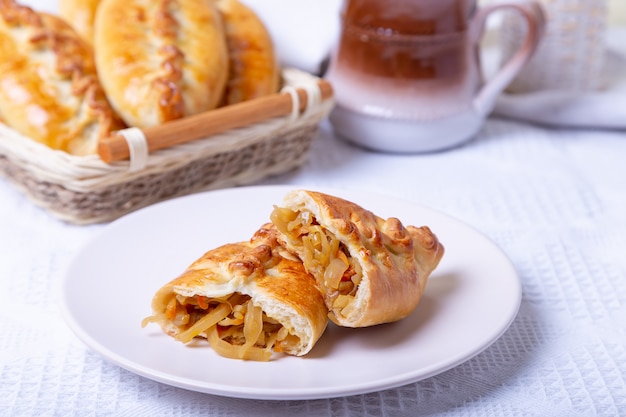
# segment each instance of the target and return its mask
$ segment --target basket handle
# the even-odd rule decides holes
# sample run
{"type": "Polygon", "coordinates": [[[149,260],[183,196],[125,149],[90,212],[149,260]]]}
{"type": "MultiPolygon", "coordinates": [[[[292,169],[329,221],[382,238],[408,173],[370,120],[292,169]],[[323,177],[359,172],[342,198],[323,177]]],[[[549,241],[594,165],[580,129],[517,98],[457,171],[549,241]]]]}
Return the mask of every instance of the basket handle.
{"type": "MultiPolygon", "coordinates": [[[[230,105],[165,123],[158,126],[144,128],[141,131],[145,137],[147,152],[165,148],[203,138],[232,129],[241,127],[267,120],[271,118],[290,115],[295,113],[294,104],[298,106],[299,113],[304,112],[310,104],[309,93],[306,88],[298,88],[294,90],[278,93],[230,105]]],[[[98,154],[104,162],[109,163],[130,158],[131,151],[127,140],[123,134],[115,132],[99,141],[98,148],[98,154]]],[[[321,79],[316,83],[322,101],[332,97],[333,93],[332,86],[328,81],[321,79]]]]}

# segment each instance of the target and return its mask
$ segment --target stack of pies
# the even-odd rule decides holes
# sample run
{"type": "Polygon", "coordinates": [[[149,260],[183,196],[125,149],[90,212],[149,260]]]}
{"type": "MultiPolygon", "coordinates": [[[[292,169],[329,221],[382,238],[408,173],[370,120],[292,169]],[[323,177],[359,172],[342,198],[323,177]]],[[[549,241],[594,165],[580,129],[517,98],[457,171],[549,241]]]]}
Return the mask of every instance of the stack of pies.
{"type": "Polygon", "coordinates": [[[276,92],[279,86],[279,65],[269,33],[255,13],[238,0],[60,0],[58,16],[36,11],[13,0],[1,0],[0,8],[0,117],[4,123],[26,136],[54,148],[78,155],[95,154],[99,140],[124,127],[148,127],[276,92]]]}

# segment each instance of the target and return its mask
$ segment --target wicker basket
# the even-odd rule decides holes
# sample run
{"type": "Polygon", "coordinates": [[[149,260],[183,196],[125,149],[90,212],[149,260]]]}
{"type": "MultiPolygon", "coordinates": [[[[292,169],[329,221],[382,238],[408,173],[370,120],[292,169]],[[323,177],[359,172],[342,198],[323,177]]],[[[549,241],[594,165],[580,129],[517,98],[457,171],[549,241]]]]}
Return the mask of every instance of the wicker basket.
{"type": "MultiPolygon", "coordinates": [[[[266,177],[295,169],[307,159],[311,142],[316,135],[319,123],[327,116],[333,105],[332,99],[309,103],[303,114],[272,118],[265,121],[157,151],[150,155],[145,166],[139,170],[130,170],[130,161],[121,161],[108,164],[102,161],[98,155],[74,156],[61,151],[53,150],[0,124],[0,172],[35,203],[62,220],[76,224],[86,224],[110,221],[132,211],[166,199],[199,191],[254,183],[266,177]]],[[[293,69],[283,71],[284,85],[298,88],[316,86],[319,79],[309,74],[293,69]]]]}

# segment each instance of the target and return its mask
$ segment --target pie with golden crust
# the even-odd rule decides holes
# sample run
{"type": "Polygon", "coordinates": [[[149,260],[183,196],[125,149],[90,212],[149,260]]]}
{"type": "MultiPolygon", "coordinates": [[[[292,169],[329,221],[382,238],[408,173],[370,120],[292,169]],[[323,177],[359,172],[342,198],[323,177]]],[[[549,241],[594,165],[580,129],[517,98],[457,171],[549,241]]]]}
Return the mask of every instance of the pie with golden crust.
{"type": "MultiPolygon", "coordinates": [[[[252,9],[239,0],[209,0],[214,2],[221,16],[228,49],[228,79],[220,105],[228,105],[252,99],[277,92],[280,84],[280,68],[272,38],[264,23],[252,9]]],[[[59,15],[72,25],[88,42],[93,43],[94,31],[94,23],[97,9],[102,0],[59,0],[59,15]]]]}
{"type": "Polygon", "coordinates": [[[228,75],[228,53],[222,20],[213,2],[208,0],[102,0],[97,9],[94,26],[94,46],[97,69],[105,91],[115,109],[129,126],[145,128],[213,109],[220,103],[228,75]]]}
{"type": "Polygon", "coordinates": [[[52,148],[78,155],[92,154],[96,152],[98,140],[125,126],[114,112],[105,96],[96,73],[92,48],[80,37],[72,27],[59,17],[34,10],[10,0],[1,0],[0,5],[0,115],[6,124],[20,133],[52,148]]]}
{"type": "Polygon", "coordinates": [[[269,223],[260,228],[249,241],[227,244],[209,251],[192,263],[184,273],[159,289],[153,298],[152,305],[153,314],[144,320],[143,326],[151,322],[157,322],[166,333],[182,342],[187,343],[198,337],[207,339],[212,348],[220,355],[231,358],[262,361],[270,360],[273,351],[299,356],[305,355],[311,350],[326,328],[328,320],[326,307],[313,277],[305,271],[301,261],[277,244],[277,230],[269,223]]]}
{"type": "Polygon", "coordinates": [[[229,54],[229,74],[222,105],[228,105],[264,96],[278,91],[280,78],[280,68],[271,36],[264,24],[255,12],[239,0],[216,0],[216,5],[223,19],[229,54]]]}
{"type": "Polygon", "coordinates": [[[427,227],[404,226],[398,218],[384,219],[350,201],[323,193],[304,190],[293,190],[286,195],[281,205],[274,208],[270,219],[280,232],[280,242],[302,260],[307,271],[314,275],[323,294],[329,311],[329,317],[336,324],[347,327],[363,327],[400,320],[408,315],[416,308],[430,274],[438,265],[444,253],[444,248],[434,233],[427,227]]]}
{"type": "Polygon", "coordinates": [[[93,44],[93,26],[97,9],[101,0],[59,0],[58,6],[59,12],[59,16],[74,27],[74,28],[89,44],[93,44]]]}

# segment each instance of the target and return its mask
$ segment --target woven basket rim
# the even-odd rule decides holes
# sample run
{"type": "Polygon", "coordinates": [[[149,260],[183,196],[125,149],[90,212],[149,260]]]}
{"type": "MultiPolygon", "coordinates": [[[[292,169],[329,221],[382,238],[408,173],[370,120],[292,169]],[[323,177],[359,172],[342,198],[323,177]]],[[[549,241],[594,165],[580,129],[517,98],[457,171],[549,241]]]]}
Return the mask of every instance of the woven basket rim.
{"type": "MultiPolygon", "coordinates": [[[[82,192],[88,192],[96,188],[105,187],[118,183],[123,183],[146,175],[157,174],[221,152],[244,148],[262,140],[267,132],[279,132],[300,124],[317,123],[320,113],[326,114],[333,105],[332,98],[315,104],[299,117],[295,118],[288,116],[275,118],[201,139],[160,150],[150,154],[147,165],[143,169],[133,172],[129,170],[130,161],[119,161],[108,164],[101,160],[98,155],[77,156],[61,151],[52,149],[27,137],[0,123],[0,155],[4,155],[17,165],[29,171],[40,180],[63,185],[67,189],[82,192]]],[[[295,68],[286,68],[281,72],[285,86],[312,88],[320,78],[295,68]]]]}

